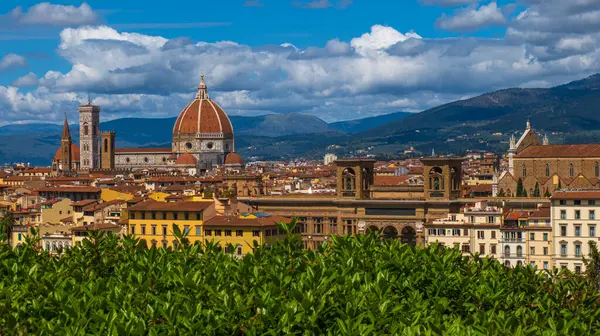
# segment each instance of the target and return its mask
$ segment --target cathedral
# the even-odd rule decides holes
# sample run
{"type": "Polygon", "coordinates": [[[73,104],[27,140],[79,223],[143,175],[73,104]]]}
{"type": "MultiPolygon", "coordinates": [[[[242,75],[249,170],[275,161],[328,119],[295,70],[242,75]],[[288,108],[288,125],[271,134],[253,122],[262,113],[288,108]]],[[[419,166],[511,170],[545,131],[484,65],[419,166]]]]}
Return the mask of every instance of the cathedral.
{"type": "Polygon", "coordinates": [[[550,145],[547,136],[544,136],[541,142],[528,121],[525,129],[518,141],[512,136],[510,140],[510,146],[507,154],[508,162],[508,170],[501,173],[495,180],[493,186],[493,196],[516,196],[518,180],[522,181],[524,190],[529,197],[540,197],[551,194],[555,189],[599,188],[600,174],[600,144],[580,144],[550,145]]]}
{"type": "Polygon", "coordinates": [[[116,133],[108,131],[100,132],[100,107],[89,103],[79,107],[80,124],[79,122],[80,136],[79,146],[72,142],[68,123],[65,116],[61,144],[52,161],[52,171],[57,174],[66,174],[80,171],[87,172],[92,170],[135,169],[155,168],[162,169],[183,169],[193,176],[218,167],[233,168],[240,168],[244,166],[244,161],[240,155],[236,153],[233,127],[229,118],[222,108],[209,97],[208,89],[202,76],[195,98],[186,105],[180,113],[173,128],[172,144],[171,148],[115,148],[116,133]]]}

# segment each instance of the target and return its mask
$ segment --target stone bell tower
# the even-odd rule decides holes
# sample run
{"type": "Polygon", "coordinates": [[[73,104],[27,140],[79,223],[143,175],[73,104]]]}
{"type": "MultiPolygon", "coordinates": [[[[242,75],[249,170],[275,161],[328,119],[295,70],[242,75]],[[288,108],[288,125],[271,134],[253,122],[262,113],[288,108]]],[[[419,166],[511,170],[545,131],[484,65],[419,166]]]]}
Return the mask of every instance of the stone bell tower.
{"type": "Polygon", "coordinates": [[[355,158],[353,159],[339,159],[334,162],[337,169],[337,194],[338,198],[353,199],[366,199],[370,198],[370,194],[369,187],[374,183],[374,165],[377,160],[362,158],[355,158]]]}
{"type": "Polygon", "coordinates": [[[92,169],[100,167],[100,118],[100,106],[92,105],[88,100],[88,104],[79,107],[80,119],[80,162],[81,170],[88,171],[92,169]]]}

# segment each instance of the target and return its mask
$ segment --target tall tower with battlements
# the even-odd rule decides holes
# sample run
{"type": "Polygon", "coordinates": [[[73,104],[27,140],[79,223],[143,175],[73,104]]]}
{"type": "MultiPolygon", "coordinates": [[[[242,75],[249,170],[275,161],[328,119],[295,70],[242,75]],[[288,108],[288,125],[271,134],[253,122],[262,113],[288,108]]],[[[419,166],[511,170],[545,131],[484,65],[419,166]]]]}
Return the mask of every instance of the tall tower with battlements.
{"type": "Polygon", "coordinates": [[[100,167],[100,106],[92,105],[89,101],[88,104],[79,107],[80,119],[80,158],[81,170],[86,171],[100,167]]]}

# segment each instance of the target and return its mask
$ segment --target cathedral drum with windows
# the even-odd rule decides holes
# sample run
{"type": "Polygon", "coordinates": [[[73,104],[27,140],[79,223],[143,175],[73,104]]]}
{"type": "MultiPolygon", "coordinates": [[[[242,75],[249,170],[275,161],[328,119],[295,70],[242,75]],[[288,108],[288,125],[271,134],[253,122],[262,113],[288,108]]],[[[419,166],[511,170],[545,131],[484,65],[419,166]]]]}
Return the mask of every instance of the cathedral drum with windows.
{"type": "MultiPolygon", "coordinates": [[[[235,151],[234,133],[230,119],[221,107],[210,98],[203,76],[199,85],[194,99],[188,103],[180,113],[173,128],[172,146],[168,148],[115,148],[116,134],[112,132],[100,132],[100,107],[89,103],[79,108],[80,120],[80,146],[71,143],[70,134],[66,136],[64,130],[61,145],[53,160],[53,168],[56,173],[71,171],[89,171],[95,169],[132,169],[141,168],[182,169],[193,175],[218,167],[235,166],[236,170],[244,167],[244,161],[235,151]],[[70,154],[67,160],[63,160],[64,153],[70,154]],[[62,167],[71,167],[66,170],[62,167]]],[[[68,124],[66,128],[68,134],[68,124]]]]}
{"type": "Polygon", "coordinates": [[[508,170],[501,173],[499,177],[496,177],[493,186],[493,192],[495,196],[514,197],[516,193],[518,181],[522,181],[523,189],[529,197],[540,197],[549,196],[554,190],[567,188],[571,189],[578,188],[598,188],[600,175],[600,144],[580,144],[550,145],[546,135],[541,142],[528,121],[526,129],[517,142],[513,135],[510,140],[510,147],[507,155],[509,163],[508,170]]]}

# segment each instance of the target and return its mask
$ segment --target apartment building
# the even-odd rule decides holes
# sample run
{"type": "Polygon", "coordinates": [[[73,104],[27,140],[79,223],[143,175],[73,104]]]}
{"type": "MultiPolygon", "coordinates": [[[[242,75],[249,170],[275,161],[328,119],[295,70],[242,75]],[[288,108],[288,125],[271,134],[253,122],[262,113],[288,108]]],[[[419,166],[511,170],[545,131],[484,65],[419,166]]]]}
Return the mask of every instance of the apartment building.
{"type": "Polygon", "coordinates": [[[589,242],[598,243],[598,222],[596,218],[596,214],[600,213],[600,190],[562,190],[554,192],[551,198],[552,206],[551,211],[551,215],[553,242],[553,266],[562,269],[568,269],[576,273],[584,272],[585,268],[581,257],[589,255],[589,242]]]}
{"type": "Polygon", "coordinates": [[[549,270],[553,267],[552,260],[553,247],[552,242],[552,228],[550,216],[550,207],[540,207],[537,211],[531,212],[528,219],[526,230],[526,259],[527,263],[539,269],[549,270]]]}
{"type": "Polygon", "coordinates": [[[464,254],[477,253],[483,256],[499,258],[499,238],[500,228],[502,224],[502,208],[490,206],[485,202],[478,202],[473,205],[463,207],[460,213],[454,214],[450,214],[445,218],[437,219],[425,224],[425,244],[439,243],[448,247],[455,247],[461,250],[464,254]]]}
{"type": "Polygon", "coordinates": [[[500,230],[501,239],[500,240],[500,244],[502,252],[501,262],[507,267],[522,266],[526,264],[526,229],[529,217],[529,211],[511,211],[506,214],[503,225],[500,230]]]}

